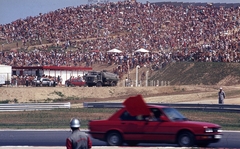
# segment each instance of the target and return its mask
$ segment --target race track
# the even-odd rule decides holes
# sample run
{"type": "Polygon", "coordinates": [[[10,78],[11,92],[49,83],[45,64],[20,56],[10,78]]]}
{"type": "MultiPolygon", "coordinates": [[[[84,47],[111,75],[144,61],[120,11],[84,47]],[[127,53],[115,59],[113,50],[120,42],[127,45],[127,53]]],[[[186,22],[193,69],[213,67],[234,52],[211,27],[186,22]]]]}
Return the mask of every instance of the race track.
{"type": "MultiPolygon", "coordinates": [[[[0,130],[0,146],[31,146],[43,147],[45,146],[52,147],[59,146],[64,147],[65,145],[65,139],[71,134],[70,130],[0,130]]],[[[221,141],[217,143],[210,144],[208,148],[239,148],[240,146],[239,137],[240,139],[240,132],[230,131],[223,131],[223,137],[221,141]]],[[[167,144],[139,144],[139,146],[146,147],[177,147],[177,145],[167,144]]],[[[95,139],[92,139],[93,145],[94,148],[102,146],[106,146],[106,143],[95,139]]],[[[110,147],[105,147],[108,148],[112,148],[110,147]]]]}

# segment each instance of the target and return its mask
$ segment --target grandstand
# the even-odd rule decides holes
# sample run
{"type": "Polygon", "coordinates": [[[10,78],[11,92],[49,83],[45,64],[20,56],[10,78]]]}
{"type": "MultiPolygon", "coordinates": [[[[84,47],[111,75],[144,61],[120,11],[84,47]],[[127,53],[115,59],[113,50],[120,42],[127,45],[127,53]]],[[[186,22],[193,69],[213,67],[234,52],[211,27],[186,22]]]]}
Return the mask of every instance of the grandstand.
{"type": "Polygon", "coordinates": [[[89,0],[91,4],[98,3],[98,6],[90,5],[71,7],[56,10],[48,13],[17,20],[11,23],[0,25],[0,41],[1,45],[0,64],[5,64],[15,66],[47,66],[51,65],[56,66],[91,66],[108,65],[115,72],[121,74],[126,74],[130,68],[132,71],[138,65],[154,70],[158,70],[170,63],[175,62],[187,61],[194,62],[225,62],[240,63],[240,13],[239,4],[216,3],[212,4],[204,3],[188,3],[174,2],[148,3],[145,4],[133,1],[122,1],[115,3],[102,0],[89,0]],[[107,51],[117,47],[123,52],[121,53],[107,53],[107,51]],[[133,51],[144,48],[150,51],[149,53],[137,53],[133,51]]]}

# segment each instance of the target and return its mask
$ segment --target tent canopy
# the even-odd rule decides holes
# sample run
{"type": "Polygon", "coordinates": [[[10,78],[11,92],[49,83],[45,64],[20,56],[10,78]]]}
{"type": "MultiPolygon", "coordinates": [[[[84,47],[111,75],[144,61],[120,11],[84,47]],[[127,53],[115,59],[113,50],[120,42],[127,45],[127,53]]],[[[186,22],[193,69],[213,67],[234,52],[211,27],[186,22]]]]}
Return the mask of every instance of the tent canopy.
{"type": "Polygon", "coordinates": [[[135,51],[136,52],[140,52],[145,53],[150,51],[147,50],[142,48],[135,51]]]}
{"type": "Polygon", "coordinates": [[[122,51],[114,48],[115,49],[112,49],[106,52],[113,53],[122,53],[122,51]]]}

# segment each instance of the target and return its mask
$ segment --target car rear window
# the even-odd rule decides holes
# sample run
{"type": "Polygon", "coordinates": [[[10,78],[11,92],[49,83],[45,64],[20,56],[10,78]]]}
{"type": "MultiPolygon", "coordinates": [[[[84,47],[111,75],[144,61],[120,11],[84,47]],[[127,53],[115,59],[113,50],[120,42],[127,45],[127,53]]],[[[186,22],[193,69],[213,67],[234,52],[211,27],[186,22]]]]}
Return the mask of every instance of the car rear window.
{"type": "Polygon", "coordinates": [[[148,116],[139,115],[135,116],[132,116],[129,114],[130,113],[126,111],[122,113],[120,117],[121,120],[126,121],[137,121],[146,120],[144,119],[148,116]]]}
{"type": "Polygon", "coordinates": [[[120,117],[121,120],[127,120],[125,121],[130,120],[137,120],[136,117],[137,116],[131,116],[126,110],[125,113],[124,111],[120,117]]]}

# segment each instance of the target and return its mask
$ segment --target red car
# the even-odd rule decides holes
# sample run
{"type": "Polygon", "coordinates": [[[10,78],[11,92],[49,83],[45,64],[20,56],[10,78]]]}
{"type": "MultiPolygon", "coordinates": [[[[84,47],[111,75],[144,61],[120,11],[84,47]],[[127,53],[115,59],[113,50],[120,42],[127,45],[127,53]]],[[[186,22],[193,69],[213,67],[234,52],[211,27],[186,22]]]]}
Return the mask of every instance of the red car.
{"type": "Polygon", "coordinates": [[[82,79],[78,78],[72,78],[74,79],[69,79],[65,81],[65,86],[69,86],[67,87],[72,86],[80,86],[78,87],[86,86],[86,82],[82,79]]]}
{"type": "Polygon", "coordinates": [[[189,147],[196,146],[205,147],[212,143],[218,142],[222,137],[221,126],[212,123],[192,121],[188,119],[175,109],[170,107],[165,106],[153,105],[147,105],[140,95],[134,97],[130,97],[124,101],[124,107],[119,110],[109,118],[105,120],[95,120],[89,121],[89,132],[93,138],[101,140],[106,141],[108,145],[113,146],[121,146],[124,142],[131,146],[135,146],[139,143],[166,143],[177,144],[182,147],[189,147]]]}

